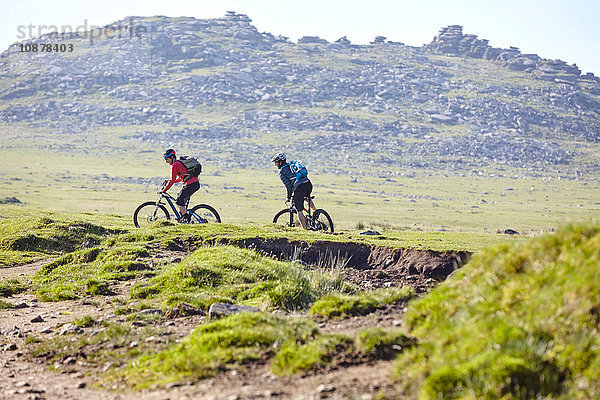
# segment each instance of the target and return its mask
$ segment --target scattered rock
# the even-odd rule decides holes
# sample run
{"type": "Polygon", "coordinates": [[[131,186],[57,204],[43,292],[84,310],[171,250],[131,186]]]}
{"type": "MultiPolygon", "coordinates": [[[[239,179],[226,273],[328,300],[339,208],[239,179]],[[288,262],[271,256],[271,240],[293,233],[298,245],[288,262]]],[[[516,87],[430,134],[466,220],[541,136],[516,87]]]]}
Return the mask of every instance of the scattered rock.
{"type": "Polygon", "coordinates": [[[335,391],[336,389],[334,385],[328,384],[320,384],[317,389],[317,392],[320,393],[330,393],[335,391]]]}
{"type": "Polygon", "coordinates": [[[21,204],[21,202],[18,198],[14,197],[5,197],[0,199],[0,204],[21,204]]]}
{"type": "Polygon", "coordinates": [[[520,233],[514,230],[510,229],[506,229],[505,231],[504,229],[504,234],[513,235],[519,235],[520,233]]]}
{"type": "Polygon", "coordinates": [[[102,372],[104,373],[111,369],[115,364],[112,362],[108,361],[103,365],[102,372]]]}
{"type": "Polygon", "coordinates": [[[170,310],[165,313],[165,317],[170,318],[174,318],[187,316],[194,315],[205,315],[205,312],[201,309],[188,304],[183,303],[179,303],[179,304],[170,310]]]}
{"type": "Polygon", "coordinates": [[[367,230],[359,233],[361,234],[359,235],[367,235],[380,236],[381,234],[380,232],[373,230],[367,230]]]}
{"type": "Polygon", "coordinates": [[[74,334],[78,334],[83,332],[83,329],[70,323],[66,323],[68,324],[63,325],[60,330],[59,335],[74,334]]]}
{"type": "Polygon", "coordinates": [[[237,313],[258,312],[262,311],[259,308],[250,306],[229,304],[227,303],[214,303],[210,306],[208,314],[209,319],[215,319],[219,318],[223,316],[230,315],[237,313]]]}
{"type": "Polygon", "coordinates": [[[150,308],[149,309],[145,309],[138,312],[138,315],[149,315],[160,316],[163,314],[162,310],[158,309],[150,308]]]}
{"type": "Polygon", "coordinates": [[[33,323],[38,323],[45,322],[45,320],[40,316],[42,315],[39,315],[37,316],[30,321],[33,323]]]}

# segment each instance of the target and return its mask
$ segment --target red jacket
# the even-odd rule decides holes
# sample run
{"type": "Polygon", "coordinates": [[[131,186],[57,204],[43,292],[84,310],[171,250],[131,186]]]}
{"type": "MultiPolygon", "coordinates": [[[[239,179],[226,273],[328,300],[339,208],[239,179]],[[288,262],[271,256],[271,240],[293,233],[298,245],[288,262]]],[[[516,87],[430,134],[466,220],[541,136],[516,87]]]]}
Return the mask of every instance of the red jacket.
{"type": "MultiPolygon", "coordinates": [[[[164,189],[165,192],[169,190],[172,185],[177,182],[183,181],[183,177],[187,174],[187,170],[185,166],[180,161],[176,160],[171,166],[171,179],[167,183],[164,189]]],[[[198,177],[194,177],[184,182],[184,185],[188,185],[195,182],[198,182],[198,177]]]]}

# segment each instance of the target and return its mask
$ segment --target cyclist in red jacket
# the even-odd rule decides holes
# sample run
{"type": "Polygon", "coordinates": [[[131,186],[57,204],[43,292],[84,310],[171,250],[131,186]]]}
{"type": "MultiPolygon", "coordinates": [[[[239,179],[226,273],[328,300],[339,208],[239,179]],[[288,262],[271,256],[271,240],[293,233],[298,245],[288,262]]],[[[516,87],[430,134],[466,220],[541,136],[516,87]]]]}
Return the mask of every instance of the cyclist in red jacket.
{"type": "Polygon", "coordinates": [[[181,215],[179,222],[182,223],[189,223],[191,216],[187,211],[187,205],[192,194],[199,190],[200,185],[197,177],[190,177],[187,169],[182,162],[176,159],[176,153],[174,149],[168,149],[164,154],[165,162],[171,166],[171,176],[170,180],[167,180],[162,192],[166,193],[175,182],[183,182],[183,187],[177,196],[176,203],[181,215]]]}

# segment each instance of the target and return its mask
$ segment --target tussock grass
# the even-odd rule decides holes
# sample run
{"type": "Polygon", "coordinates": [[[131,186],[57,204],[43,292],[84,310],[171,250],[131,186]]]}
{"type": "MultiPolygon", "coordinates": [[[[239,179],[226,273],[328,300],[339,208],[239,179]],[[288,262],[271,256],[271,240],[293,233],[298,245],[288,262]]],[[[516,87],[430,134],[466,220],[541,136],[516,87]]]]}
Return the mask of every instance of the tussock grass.
{"type": "Polygon", "coordinates": [[[20,264],[51,255],[68,253],[77,249],[96,246],[107,236],[121,232],[121,230],[108,228],[85,221],[62,218],[56,219],[45,216],[34,216],[25,214],[21,217],[0,218],[0,267],[20,264]]]}
{"type": "Polygon", "coordinates": [[[36,287],[39,299],[43,301],[57,301],[69,299],[76,299],[86,295],[109,295],[114,294],[110,288],[111,282],[121,280],[125,280],[150,273],[148,264],[137,261],[140,257],[150,256],[143,243],[122,243],[118,242],[115,246],[109,247],[105,245],[96,248],[80,250],[67,254],[44,266],[34,276],[33,283],[36,287]]]}
{"type": "Polygon", "coordinates": [[[6,309],[10,309],[15,308],[15,304],[2,300],[0,300],[0,310],[6,309]]]}
{"type": "Polygon", "coordinates": [[[386,330],[378,327],[376,328],[368,328],[361,331],[356,335],[355,343],[358,351],[365,354],[373,356],[378,359],[391,359],[397,354],[406,348],[414,346],[416,343],[415,339],[398,330],[386,330]]]}
{"type": "Polygon", "coordinates": [[[30,284],[24,283],[17,279],[8,279],[0,281],[0,296],[5,297],[9,297],[15,294],[18,294],[26,291],[30,286],[30,284]]]}
{"type": "Polygon", "coordinates": [[[339,293],[328,295],[316,301],[311,307],[309,312],[314,315],[318,315],[326,317],[344,317],[368,314],[381,307],[401,301],[410,299],[415,294],[410,287],[403,287],[401,288],[384,288],[371,291],[357,293],[352,295],[339,293]]]}
{"type": "Polygon", "coordinates": [[[600,318],[600,226],[573,225],[560,230],[555,234],[533,239],[522,245],[504,245],[491,248],[474,257],[470,263],[451,277],[446,283],[412,305],[406,315],[406,322],[411,333],[419,339],[420,345],[400,357],[397,366],[399,379],[422,399],[445,398],[501,398],[506,399],[529,398],[600,398],[600,360],[597,350],[600,346],[599,324],[600,318]]]}
{"type": "Polygon", "coordinates": [[[307,343],[300,343],[296,341],[287,342],[281,349],[274,358],[271,370],[278,375],[291,375],[303,371],[307,371],[312,369],[316,366],[320,366],[328,364],[332,358],[342,351],[352,346],[352,341],[350,337],[346,335],[323,335],[307,343]]]}
{"type": "Polygon", "coordinates": [[[209,323],[198,328],[182,342],[160,353],[144,357],[133,363],[126,370],[116,375],[138,388],[143,388],[155,383],[161,385],[169,382],[209,377],[224,369],[235,369],[245,364],[272,355],[286,340],[305,341],[317,333],[315,324],[305,319],[289,319],[261,313],[248,313],[236,315],[209,323]]]}
{"type": "Polygon", "coordinates": [[[210,377],[223,370],[242,369],[247,363],[271,361],[271,372],[280,375],[289,375],[325,366],[337,360],[344,362],[350,360],[371,359],[386,359],[414,344],[414,340],[397,331],[389,331],[381,329],[360,331],[355,337],[350,335],[320,335],[314,322],[305,318],[279,316],[262,313],[246,313],[231,316],[200,326],[182,342],[171,346],[162,352],[141,357],[131,363],[125,369],[112,371],[106,378],[107,382],[118,380],[139,389],[145,388],[151,385],[164,385],[171,382],[195,380],[210,377]]]}
{"type": "Polygon", "coordinates": [[[83,317],[75,320],[71,323],[74,325],[81,328],[94,326],[92,325],[96,324],[96,322],[91,316],[85,316],[83,317]]]}
{"type": "Polygon", "coordinates": [[[184,302],[205,309],[215,302],[226,302],[241,303],[285,310],[303,309],[318,298],[335,290],[351,290],[336,273],[328,274],[322,271],[314,272],[297,263],[277,261],[262,255],[255,251],[229,246],[200,248],[181,262],[167,265],[150,282],[135,286],[131,292],[132,297],[141,299],[150,298],[160,298],[169,306],[184,302]]]}
{"type": "MultiPolygon", "coordinates": [[[[38,357],[43,357],[51,361],[61,361],[68,357],[85,358],[85,362],[97,366],[101,366],[109,363],[115,366],[119,366],[134,358],[166,348],[170,343],[169,341],[145,341],[150,337],[156,337],[160,335],[160,331],[152,326],[140,327],[134,327],[128,324],[120,323],[108,323],[104,322],[98,327],[94,327],[95,332],[88,332],[75,335],[63,336],[56,336],[50,339],[36,339],[32,344],[31,355],[38,357]]],[[[96,322],[90,317],[84,317],[73,322],[74,325],[84,327],[97,326],[96,322]]]]}
{"type": "Polygon", "coordinates": [[[370,328],[359,331],[355,335],[339,334],[331,334],[319,335],[306,343],[289,341],[284,344],[273,360],[271,371],[278,375],[289,375],[322,367],[337,361],[343,364],[362,361],[383,359],[387,360],[391,359],[399,353],[415,344],[415,340],[399,330],[388,330],[380,328],[370,328]]]}

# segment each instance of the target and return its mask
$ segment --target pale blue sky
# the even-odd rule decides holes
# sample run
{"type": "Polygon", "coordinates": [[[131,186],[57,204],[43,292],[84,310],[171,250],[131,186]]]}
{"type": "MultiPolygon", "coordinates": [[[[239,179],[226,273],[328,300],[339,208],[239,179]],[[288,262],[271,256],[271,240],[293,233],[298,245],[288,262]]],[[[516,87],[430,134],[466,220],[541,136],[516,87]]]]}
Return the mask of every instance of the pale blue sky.
{"type": "Polygon", "coordinates": [[[544,58],[561,59],[571,64],[576,63],[583,72],[591,72],[600,77],[600,47],[598,43],[600,36],[600,0],[406,0],[389,1],[385,0],[300,0],[293,1],[281,0],[199,0],[193,1],[165,0],[105,0],[101,1],[69,0],[0,0],[0,52],[18,40],[18,27],[32,24],[36,27],[44,25],[68,25],[75,28],[84,24],[101,26],[131,15],[146,16],[159,15],[204,18],[221,17],[228,9],[247,14],[259,30],[287,36],[294,40],[304,35],[317,35],[331,41],[345,35],[354,43],[367,43],[379,35],[414,46],[429,43],[441,27],[453,24],[464,25],[464,33],[476,34],[481,38],[490,40],[490,45],[497,47],[517,46],[524,53],[536,53],[544,58]]]}

